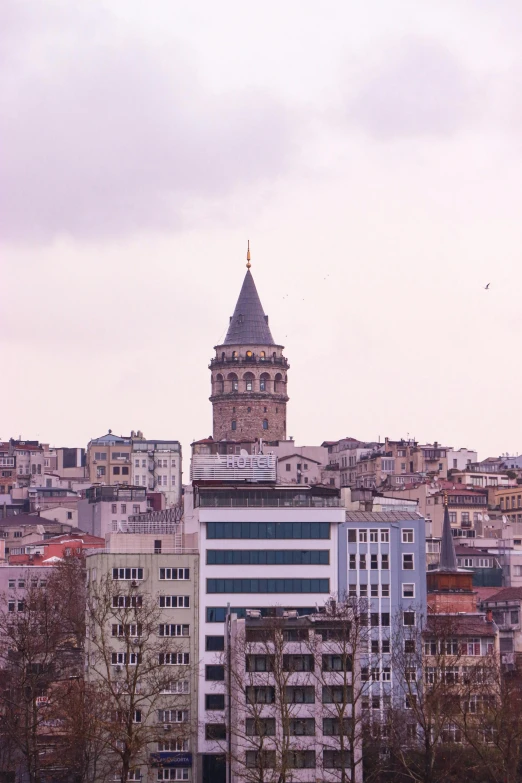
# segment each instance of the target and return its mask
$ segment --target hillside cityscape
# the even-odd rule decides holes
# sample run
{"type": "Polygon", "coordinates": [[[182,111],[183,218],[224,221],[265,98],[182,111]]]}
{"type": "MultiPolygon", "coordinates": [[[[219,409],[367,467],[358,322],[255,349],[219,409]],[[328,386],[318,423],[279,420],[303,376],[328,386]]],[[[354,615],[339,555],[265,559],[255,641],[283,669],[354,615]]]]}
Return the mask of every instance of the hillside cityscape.
{"type": "Polygon", "coordinates": [[[411,438],[366,440],[360,432],[310,445],[297,444],[286,432],[292,382],[290,360],[271,328],[255,284],[248,250],[246,273],[222,343],[212,348],[208,387],[193,392],[211,397],[213,433],[200,432],[185,456],[174,432],[108,431],[84,444],[61,446],[1,433],[0,456],[0,783],[101,783],[107,781],[194,781],[198,783],[381,783],[469,781],[514,783],[522,779],[522,456],[478,454],[472,443],[419,442],[411,438]]]}

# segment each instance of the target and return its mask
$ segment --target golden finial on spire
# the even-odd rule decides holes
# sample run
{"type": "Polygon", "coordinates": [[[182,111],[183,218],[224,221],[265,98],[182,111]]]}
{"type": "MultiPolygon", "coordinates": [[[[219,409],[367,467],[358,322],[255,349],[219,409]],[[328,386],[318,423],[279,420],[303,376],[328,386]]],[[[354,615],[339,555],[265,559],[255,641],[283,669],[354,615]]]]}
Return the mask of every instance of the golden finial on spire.
{"type": "Polygon", "coordinates": [[[251,259],[250,253],[249,240],[247,240],[247,262],[246,266],[248,270],[249,269],[251,268],[250,257],[251,259]]]}
{"type": "Polygon", "coordinates": [[[443,504],[444,506],[448,506],[448,495],[446,491],[445,490],[443,497],[443,504]]]}

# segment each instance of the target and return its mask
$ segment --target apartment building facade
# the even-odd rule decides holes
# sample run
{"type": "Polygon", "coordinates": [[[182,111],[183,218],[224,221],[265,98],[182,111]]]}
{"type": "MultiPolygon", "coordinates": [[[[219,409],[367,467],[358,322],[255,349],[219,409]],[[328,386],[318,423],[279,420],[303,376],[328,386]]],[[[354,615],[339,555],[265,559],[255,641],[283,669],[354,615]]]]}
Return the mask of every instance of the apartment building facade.
{"type": "Polygon", "coordinates": [[[206,486],[202,483],[194,485],[194,518],[199,529],[201,564],[199,601],[200,607],[200,650],[202,678],[199,696],[201,783],[220,783],[224,778],[224,759],[222,739],[226,733],[224,671],[222,663],[227,607],[241,619],[248,609],[258,609],[263,616],[273,614],[278,606],[301,614],[311,614],[337,592],[337,529],[345,519],[335,491],[314,495],[313,487],[284,487],[275,484],[275,465],[272,485],[236,484],[206,486]]]}
{"type": "Polygon", "coordinates": [[[96,536],[105,537],[111,533],[124,532],[128,531],[128,524],[129,516],[146,513],[147,509],[147,502],[146,491],[143,487],[108,486],[96,485],[85,491],[85,498],[78,501],[78,527],[82,530],[96,536]]]}
{"type": "Polygon", "coordinates": [[[131,469],[132,483],[136,486],[142,486],[151,492],[161,492],[164,496],[167,507],[178,504],[181,498],[182,484],[182,457],[181,444],[177,441],[152,440],[141,438],[131,438],[132,442],[131,469]]]}
{"type": "Polygon", "coordinates": [[[131,431],[129,436],[116,436],[112,432],[90,441],[87,448],[86,467],[90,482],[108,485],[139,486],[153,492],[160,492],[164,495],[167,507],[179,503],[182,483],[182,457],[181,444],[174,440],[145,439],[142,432],[131,431]]]}
{"type": "Polygon", "coordinates": [[[366,654],[361,659],[361,666],[372,673],[370,690],[368,698],[373,710],[383,713],[391,703],[394,693],[400,688],[399,675],[393,671],[393,641],[403,627],[417,627],[423,622],[427,612],[426,591],[426,556],[425,521],[418,513],[401,511],[375,512],[347,511],[344,522],[339,529],[339,597],[359,601],[367,616],[368,629],[366,654]]]}
{"type": "Polygon", "coordinates": [[[112,597],[114,612],[108,613],[105,634],[111,638],[111,671],[108,675],[100,665],[93,664],[95,647],[88,633],[86,644],[87,680],[93,682],[109,678],[115,688],[122,677],[122,667],[139,664],[135,656],[146,657],[147,649],[154,650],[158,641],[162,644],[156,678],[162,680],[172,674],[172,686],[162,688],[160,696],[155,695],[154,708],[147,712],[146,701],[134,717],[135,722],[148,722],[151,742],[133,762],[132,779],[148,783],[171,780],[197,781],[197,697],[199,684],[198,671],[198,602],[199,556],[196,550],[179,547],[175,533],[117,534],[108,538],[108,549],[89,555],[86,560],[88,590],[93,594],[102,580],[108,578],[121,588],[121,596],[112,597]],[[157,609],[157,632],[141,643],[139,624],[130,627],[135,652],[128,652],[129,642],[125,627],[121,631],[119,608],[129,599],[139,608],[141,597],[150,596],[157,609]],[[132,596],[128,599],[129,585],[132,596]]]}
{"type": "Polygon", "coordinates": [[[225,639],[225,658],[227,671],[226,732],[230,734],[227,781],[234,783],[247,779],[257,770],[260,779],[275,781],[280,776],[298,783],[339,781],[342,771],[355,783],[362,780],[362,742],[361,705],[354,693],[360,683],[359,657],[350,640],[347,623],[327,611],[299,617],[296,612],[281,612],[273,618],[262,617],[259,611],[249,609],[243,619],[232,613],[227,619],[225,639]]]}

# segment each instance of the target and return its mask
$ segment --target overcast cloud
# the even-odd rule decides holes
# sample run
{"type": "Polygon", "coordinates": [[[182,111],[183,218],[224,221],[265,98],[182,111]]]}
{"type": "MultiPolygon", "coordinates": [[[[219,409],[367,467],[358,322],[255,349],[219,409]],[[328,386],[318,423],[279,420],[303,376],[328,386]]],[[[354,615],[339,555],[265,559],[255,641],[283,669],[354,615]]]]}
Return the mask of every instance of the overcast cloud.
{"type": "Polygon", "coordinates": [[[519,49],[522,13],[519,2],[381,0],[371,4],[343,0],[266,2],[158,0],[145,7],[142,0],[5,0],[0,5],[0,140],[1,357],[0,436],[38,437],[58,445],[79,445],[108,429],[190,441],[211,432],[208,359],[226,327],[243,279],[246,240],[251,239],[254,276],[276,340],[284,342],[289,360],[289,429],[301,444],[348,435],[364,438],[411,436],[479,449],[481,456],[522,449],[522,421],[513,398],[522,379],[515,356],[520,341],[521,229],[520,217],[522,74],[519,49]]]}

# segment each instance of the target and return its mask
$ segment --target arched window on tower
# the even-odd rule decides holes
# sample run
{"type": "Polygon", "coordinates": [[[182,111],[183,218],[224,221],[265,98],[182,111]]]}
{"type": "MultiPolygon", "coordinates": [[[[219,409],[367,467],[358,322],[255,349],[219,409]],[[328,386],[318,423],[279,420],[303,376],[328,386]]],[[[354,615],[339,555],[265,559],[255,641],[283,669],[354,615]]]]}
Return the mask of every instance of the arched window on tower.
{"type": "Polygon", "coordinates": [[[234,373],[230,373],[227,377],[227,379],[230,383],[230,392],[237,392],[238,390],[238,376],[234,373]]]}
{"type": "Polygon", "coordinates": [[[223,393],[224,391],[224,379],[222,374],[218,374],[216,377],[216,393],[223,393]]]}
{"type": "Polygon", "coordinates": [[[269,420],[265,419],[263,421],[263,428],[264,430],[268,430],[268,421],[269,420]]]}
{"type": "Polygon", "coordinates": [[[269,385],[270,375],[267,373],[262,373],[260,377],[260,391],[264,392],[269,390],[269,385]]]}
{"type": "Polygon", "coordinates": [[[250,361],[254,360],[253,359],[253,353],[251,350],[247,350],[246,353],[246,359],[250,361]]]}
{"type": "Polygon", "coordinates": [[[232,354],[232,358],[235,362],[236,361],[238,360],[238,356],[237,351],[233,351],[232,354]]]}
{"type": "Polygon", "coordinates": [[[274,392],[279,392],[281,391],[282,383],[282,375],[281,373],[277,373],[274,379],[274,392]]]}
{"type": "Polygon", "coordinates": [[[254,377],[253,373],[249,372],[248,372],[244,374],[243,379],[245,382],[245,391],[249,392],[253,392],[254,377]]]}
{"type": "Polygon", "coordinates": [[[266,357],[266,355],[265,351],[260,351],[259,357],[260,355],[260,361],[265,361],[266,357]]]}
{"type": "Polygon", "coordinates": [[[232,420],[231,423],[231,427],[232,431],[236,431],[237,427],[237,422],[236,420],[232,420]]]}

